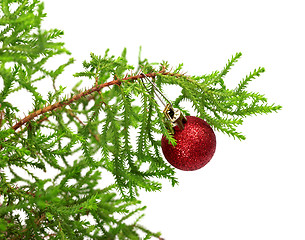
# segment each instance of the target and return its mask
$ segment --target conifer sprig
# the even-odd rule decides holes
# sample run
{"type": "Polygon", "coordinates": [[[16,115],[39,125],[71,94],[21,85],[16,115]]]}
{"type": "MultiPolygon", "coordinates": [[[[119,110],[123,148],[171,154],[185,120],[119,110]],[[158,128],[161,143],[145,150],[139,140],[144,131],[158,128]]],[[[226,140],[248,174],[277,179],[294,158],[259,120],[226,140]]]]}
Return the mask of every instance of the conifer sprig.
{"type": "MultiPolygon", "coordinates": [[[[227,72],[242,55],[241,53],[238,53],[230,59],[222,71],[216,71],[211,74],[199,76],[190,76],[182,75],[177,78],[173,75],[169,74],[165,75],[158,74],[157,80],[161,86],[163,84],[179,85],[182,89],[181,94],[173,103],[175,107],[181,108],[180,104],[184,101],[190,101],[198,114],[198,116],[206,120],[212,127],[238,139],[242,140],[246,137],[237,131],[237,126],[242,124],[245,117],[252,115],[276,112],[281,109],[281,107],[273,104],[269,105],[267,103],[267,98],[260,94],[246,91],[247,85],[254,79],[264,72],[265,68],[261,68],[256,69],[242,80],[235,89],[229,89],[227,88],[223,79],[227,72]]],[[[181,65],[178,70],[174,70],[178,74],[181,70],[181,65]]]]}

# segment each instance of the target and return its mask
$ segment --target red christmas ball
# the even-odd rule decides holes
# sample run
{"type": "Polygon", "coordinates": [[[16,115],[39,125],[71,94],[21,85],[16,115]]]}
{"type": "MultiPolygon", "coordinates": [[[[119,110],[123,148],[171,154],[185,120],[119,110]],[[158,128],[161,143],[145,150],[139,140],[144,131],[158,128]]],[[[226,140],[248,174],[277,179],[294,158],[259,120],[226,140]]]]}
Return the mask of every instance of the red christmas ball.
{"type": "Polygon", "coordinates": [[[191,116],[186,116],[187,121],[184,125],[183,131],[176,126],[174,129],[175,130],[174,137],[176,140],[177,144],[175,147],[171,145],[164,135],[162,136],[161,145],[163,153],[168,162],[173,166],[181,170],[187,171],[191,171],[199,169],[206,165],[210,160],[213,156],[216,148],[216,137],[212,129],[209,124],[202,119],[197,117],[191,116]]]}

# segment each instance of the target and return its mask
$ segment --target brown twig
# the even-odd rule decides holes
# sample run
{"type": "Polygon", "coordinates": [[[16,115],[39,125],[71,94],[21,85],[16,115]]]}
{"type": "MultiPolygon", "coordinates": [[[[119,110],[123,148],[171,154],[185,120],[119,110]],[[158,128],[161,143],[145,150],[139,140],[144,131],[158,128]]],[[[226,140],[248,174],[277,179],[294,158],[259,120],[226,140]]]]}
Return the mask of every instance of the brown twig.
{"type": "MultiPolygon", "coordinates": [[[[2,109],[0,112],[0,129],[2,127],[2,123],[5,116],[4,112],[2,109]]],[[[0,103],[0,107],[1,109],[1,105],[0,103]]]]}
{"type": "MultiPolygon", "coordinates": [[[[45,107],[34,112],[33,112],[15,124],[12,128],[16,130],[22,126],[24,124],[30,121],[36,117],[47,112],[50,112],[56,109],[61,108],[70,104],[80,99],[81,98],[91,94],[95,92],[99,92],[102,88],[111,86],[112,85],[116,85],[120,86],[122,81],[133,81],[139,79],[144,78],[144,75],[140,74],[137,75],[128,77],[121,79],[114,80],[109,82],[98,85],[95,86],[85,91],[75,95],[69,99],[67,100],[61,101],[51,105],[45,107]]],[[[169,72],[165,72],[165,71],[164,67],[162,70],[158,72],[150,73],[146,74],[147,77],[156,77],[158,73],[159,74],[166,75],[176,75],[174,74],[169,72]]]]}
{"type": "Polygon", "coordinates": [[[55,110],[55,109],[63,107],[72,103],[78,100],[83,97],[88,95],[96,91],[98,91],[104,87],[112,85],[120,85],[120,81],[116,80],[110,82],[99,85],[80,93],[80,94],[75,95],[69,99],[64,101],[61,101],[38,110],[30,114],[24,118],[22,119],[12,127],[15,131],[16,130],[24,124],[29,121],[30,121],[36,117],[47,112],[49,112],[55,110]]]}

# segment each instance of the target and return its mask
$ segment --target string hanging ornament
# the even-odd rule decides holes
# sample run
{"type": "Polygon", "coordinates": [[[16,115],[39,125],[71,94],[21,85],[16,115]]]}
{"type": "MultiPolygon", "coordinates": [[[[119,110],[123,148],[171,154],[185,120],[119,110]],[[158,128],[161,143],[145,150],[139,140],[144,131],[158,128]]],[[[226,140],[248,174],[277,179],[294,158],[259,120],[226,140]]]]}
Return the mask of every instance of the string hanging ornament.
{"type": "MultiPolygon", "coordinates": [[[[164,156],[169,163],[176,168],[185,171],[192,171],[197,170],[205,166],[210,161],[214,154],[216,149],[216,137],[214,131],[208,123],[202,119],[194,116],[184,116],[180,110],[173,107],[172,103],[168,100],[154,82],[143,73],[141,73],[145,80],[146,80],[153,86],[154,92],[157,97],[164,106],[165,107],[163,112],[165,117],[165,123],[169,132],[171,133],[176,141],[176,145],[174,147],[163,134],[161,141],[161,147],[164,156]],[[166,104],[162,99],[162,98],[166,100],[166,104]]],[[[142,78],[143,86],[148,90],[142,78]]]]}

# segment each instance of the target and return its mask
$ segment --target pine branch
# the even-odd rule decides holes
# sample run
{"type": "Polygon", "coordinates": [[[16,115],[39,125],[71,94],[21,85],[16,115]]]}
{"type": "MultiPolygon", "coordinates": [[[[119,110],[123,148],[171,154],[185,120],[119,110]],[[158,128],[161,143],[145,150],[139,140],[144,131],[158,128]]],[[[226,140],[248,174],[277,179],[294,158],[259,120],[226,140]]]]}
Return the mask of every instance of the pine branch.
{"type": "Polygon", "coordinates": [[[223,70],[199,76],[193,76],[182,73],[183,64],[179,64],[177,68],[171,68],[167,62],[153,64],[139,56],[138,69],[134,72],[134,67],[128,64],[125,48],[120,57],[108,56],[110,50],[106,50],[104,57],[91,54],[91,61],[83,61],[84,71],[74,74],[75,77],[85,77],[95,85],[88,89],[80,92],[81,81],[76,84],[72,91],[71,97],[62,97],[65,88],[59,85],[57,81],[68,65],[75,61],[71,58],[53,70],[46,69],[46,62],[58,54],[71,54],[58,39],[63,35],[63,31],[57,29],[45,30],[41,29],[41,22],[46,15],[43,11],[43,5],[40,0],[3,0],[0,7],[0,79],[4,81],[0,94],[0,168],[6,171],[0,171],[0,239],[46,239],[50,238],[73,239],[140,239],[141,232],[144,239],[157,238],[161,240],[160,233],[154,233],[139,224],[144,209],[138,200],[139,190],[154,191],[160,190],[162,185],[157,180],[163,178],[168,179],[174,187],[177,183],[175,169],[164,160],[161,153],[159,137],[162,133],[173,145],[176,141],[166,128],[162,110],[155,98],[153,86],[144,87],[141,83],[145,74],[162,90],[166,91],[169,85],[179,86],[181,90],[179,97],[173,100],[173,105],[187,115],[189,109],[183,109],[182,105],[184,101],[190,102],[197,116],[203,118],[215,129],[239,139],[246,138],[236,130],[246,116],[275,112],[282,107],[272,104],[268,104],[265,96],[247,90],[249,83],[263,72],[264,68],[258,68],[243,79],[235,89],[231,90],[226,87],[224,77],[241,56],[241,53],[235,54],[227,63],[223,70]],[[34,110],[27,116],[16,121],[19,110],[7,97],[17,95],[19,90],[24,90],[32,95],[34,110]],[[38,81],[50,81],[53,88],[45,99],[35,85],[38,81]],[[99,187],[105,170],[113,176],[114,181],[104,188],[99,187]],[[56,173],[54,177],[44,179],[53,169],[56,173]],[[16,210],[22,210],[26,220],[22,223],[21,216],[16,210]],[[94,223],[87,221],[88,217],[93,219],[94,223]],[[16,166],[24,172],[16,171],[16,166]],[[134,101],[138,96],[140,103],[134,101]]]}
{"type": "MultiPolygon", "coordinates": [[[[139,79],[144,78],[144,75],[141,74],[121,79],[113,80],[109,82],[98,85],[91,88],[71,97],[70,99],[61,101],[51,105],[47,106],[32,113],[22,119],[13,126],[11,127],[15,130],[16,130],[26,123],[32,120],[36,117],[47,112],[50,112],[68,105],[82,98],[95,92],[99,92],[102,88],[108,87],[112,85],[116,85],[120,86],[122,82],[129,81],[133,81],[139,79]]],[[[149,77],[156,77],[158,73],[159,74],[166,75],[174,76],[176,75],[174,73],[166,72],[163,70],[156,73],[147,73],[146,76],[149,77]]]]}

